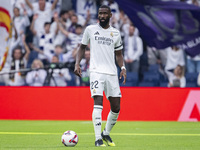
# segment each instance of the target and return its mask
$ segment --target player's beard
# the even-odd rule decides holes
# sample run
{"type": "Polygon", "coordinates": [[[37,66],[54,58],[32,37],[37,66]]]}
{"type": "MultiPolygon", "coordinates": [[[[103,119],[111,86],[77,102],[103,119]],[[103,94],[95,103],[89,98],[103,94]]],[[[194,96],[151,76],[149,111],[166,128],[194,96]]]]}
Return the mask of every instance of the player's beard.
{"type": "Polygon", "coordinates": [[[106,18],[105,21],[101,21],[101,19],[99,19],[99,22],[101,23],[99,23],[102,28],[103,26],[103,28],[107,26],[109,23],[109,18],[106,18]]]}

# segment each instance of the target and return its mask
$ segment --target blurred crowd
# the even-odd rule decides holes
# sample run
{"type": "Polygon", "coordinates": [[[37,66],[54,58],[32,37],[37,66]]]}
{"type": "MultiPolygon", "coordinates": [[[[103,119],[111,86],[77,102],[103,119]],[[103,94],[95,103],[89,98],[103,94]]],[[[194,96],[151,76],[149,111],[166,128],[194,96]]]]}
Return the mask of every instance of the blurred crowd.
{"type": "MultiPolygon", "coordinates": [[[[88,46],[85,52],[85,58],[81,61],[82,73],[82,79],[76,77],[73,73],[75,61],[75,57],[82,38],[82,34],[86,26],[97,23],[98,21],[97,16],[98,12],[97,11],[100,5],[105,4],[110,6],[113,15],[111,19],[111,25],[119,30],[120,30],[122,38],[124,42],[124,47],[123,51],[127,73],[127,82],[126,86],[147,86],[176,87],[195,87],[200,86],[200,54],[192,58],[185,53],[183,49],[180,49],[174,46],[159,50],[153,47],[149,47],[146,43],[140,36],[140,32],[114,0],[11,0],[13,9],[13,29],[12,36],[8,58],[3,70],[5,73],[0,75],[0,85],[17,86],[89,86],[89,73],[90,47],[88,46]]],[[[199,0],[179,0],[193,5],[200,6],[199,0]]]]}

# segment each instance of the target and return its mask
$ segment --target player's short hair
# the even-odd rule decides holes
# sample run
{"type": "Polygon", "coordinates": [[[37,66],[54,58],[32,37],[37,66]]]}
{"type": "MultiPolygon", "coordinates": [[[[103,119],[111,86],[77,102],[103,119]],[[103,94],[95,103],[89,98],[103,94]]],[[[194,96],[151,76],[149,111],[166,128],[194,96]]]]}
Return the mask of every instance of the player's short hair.
{"type": "Polygon", "coordinates": [[[102,8],[107,8],[111,13],[111,10],[109,6],[105,5],[101,5],[99,8],[99,9],[102,8]]]}

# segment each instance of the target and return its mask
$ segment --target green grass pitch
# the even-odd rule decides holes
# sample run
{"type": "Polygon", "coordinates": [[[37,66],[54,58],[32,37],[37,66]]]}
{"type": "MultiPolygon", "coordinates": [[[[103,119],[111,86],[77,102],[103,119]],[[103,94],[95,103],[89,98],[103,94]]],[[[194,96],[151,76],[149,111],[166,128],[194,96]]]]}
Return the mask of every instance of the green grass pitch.
{"type": "MultiPolygon", "coordinates": [[[[116,125],[112,131],[111,136],[117,147],[94,147],[94,137],[93,126],[91,121],[20,121],[4,120],[0,120],[0,150],[8,149],[19,150],[46,150],[44,149],[52,150],[61,149],[65,150],[69,149],[76,150],[96,150],[100,149],[127,150],[200,150],[200,122],[134,122],[128,122],[118,121],[116,125]],[[74,147],[65,147],[61,142],[61,137],[64,131],[73,130],[78,134],[79,140],[78,144],[74,147]]],[[[105,122],[103,122],[103,128],[105,126],[105,122]]]]}

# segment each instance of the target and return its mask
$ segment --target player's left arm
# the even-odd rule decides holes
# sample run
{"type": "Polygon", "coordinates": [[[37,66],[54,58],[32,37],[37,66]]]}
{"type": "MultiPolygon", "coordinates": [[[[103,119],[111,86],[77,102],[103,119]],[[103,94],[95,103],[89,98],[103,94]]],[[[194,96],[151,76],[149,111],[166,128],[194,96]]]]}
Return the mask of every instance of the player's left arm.
{"type": "Polygon", "coordinates": [[[126,70],[124,61],[123,57],[122,50],[117,50],[116,52],[115,50],[116,59],[117,63],[121,69],[120,75],[120,79],[121,79],[123,75],[124,79],[123,84],[127,83],[126,82],[126,79],[127,75],[126,74],[126,70]]]}

